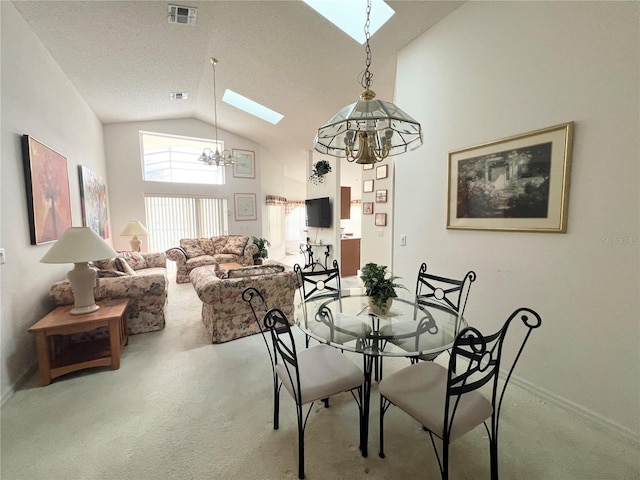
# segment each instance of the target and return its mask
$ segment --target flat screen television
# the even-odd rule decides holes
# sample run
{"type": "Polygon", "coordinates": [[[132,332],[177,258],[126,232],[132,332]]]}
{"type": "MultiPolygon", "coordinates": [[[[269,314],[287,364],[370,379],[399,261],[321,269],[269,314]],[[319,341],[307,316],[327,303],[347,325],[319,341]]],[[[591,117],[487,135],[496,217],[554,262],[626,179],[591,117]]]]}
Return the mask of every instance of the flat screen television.
{"type": "Polygon", "coordinates": [[[332,220],[332,212],[329,197],[321,197],[323,198],[309,199],[305,200],[307,221],[307,226],[312,227],[330,228],[332,220]]]}

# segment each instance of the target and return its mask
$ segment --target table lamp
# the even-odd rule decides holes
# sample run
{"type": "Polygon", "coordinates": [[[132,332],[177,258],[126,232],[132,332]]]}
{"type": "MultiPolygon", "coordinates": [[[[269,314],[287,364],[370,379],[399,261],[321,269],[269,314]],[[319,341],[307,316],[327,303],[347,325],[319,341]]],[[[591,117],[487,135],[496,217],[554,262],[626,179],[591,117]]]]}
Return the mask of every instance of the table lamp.
{"type": "Polygon", "coordinates": [[[141,241],[138,239],[137,235],[148,235],[150,233],[142,223],[138,221],[130,221],[125,227],[121,234],[123,236],[134,236],[130,241],[132,251],[140,252],[141,241]]]}
{"type": "Polygon", "coordinates": [[[45,255],[41,258],[40,263],[74,263],[74,268],[68,272],[68,278],[74,295],[74,306],[70,313],[75,315],[93,312],[100,307],[95,303],[94,290],[96,275],[96,271],[88,266],[88,261],[101,260],[116,257],[118,253],[107,244],[104,240],[88,227],[69,227],[45,255]]]}

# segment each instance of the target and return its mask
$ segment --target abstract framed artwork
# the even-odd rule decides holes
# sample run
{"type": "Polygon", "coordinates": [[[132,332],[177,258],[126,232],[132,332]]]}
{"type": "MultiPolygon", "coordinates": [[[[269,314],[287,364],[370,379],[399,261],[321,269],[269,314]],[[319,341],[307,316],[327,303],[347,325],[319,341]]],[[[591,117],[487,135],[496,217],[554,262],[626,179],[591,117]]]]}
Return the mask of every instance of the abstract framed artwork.
{"type": "Polygon", "coordinates": [[[104,239],[110,238],[110,233],[106,185],[100,176],[85,166],[78,166],[78,170],[80,182],[80,191],[83,225],[90,228],[104,239]]]}
{"type": "Polygon", "coordinates": [[[363,191],[364,193],[368,193],[373,192],[374,186],[374,181],[372,180],[365,180],[363,183],[363,191]]]}
{"type": "Polygon", "coordinates": [[[237,149],[233,149],[232,153],[236,160],[233,166],[233,176],[237,178],[255,178],[255,152],[247,150],[237,149]]]}
{"type": "Polygon", "coordinates": [[[373,202],[363,202],[362,204],[363,214],[365,215],[369,215],[373,214],[373,202]]]}
{"type": "Polygon", "coordinates": [[[574,122],[570,122],[471,147],[449,152],[448,184],[447,229],[495,230],[566,233],[570,168],[574,122]]]}
{"type": "Polygon", "coordinates": [[[388,174],[388,165],[381,165],[376,168],[376,179],[382,179],[387,178],[388,174]]]}
{"type": "Polygon", "coordinates": [[[375,167],[374,166],[373,164],[363,164],[363,170],[371,170],[375,167]]]}
{"type": "Polygon", "coordinates": [[[378,226],[386,226],[387,222],[387,214],[385,213],[376,213],[375,216],[375,225],[378,226]]]}
{"type": "Polygon", "coordinates": [[[375,201],[377,203],[386,203],[387,201],[387,189],[382,189],[380,190],[376,190],[375,201]]]}
{"type": "Polygon", "coordinates": [[[22,135],[22,145],[27,197],[31,244],[36,245],[52,242],[60,238],[67,228],[71,227],[72,222],[67,158],[27,135],[22,135]]]}
{"type": "Polygon", "coordinates": [[[256,205],[256,193],[234,193],[235,216],[235,220],[238,221],[257,220],[256,205]]]}

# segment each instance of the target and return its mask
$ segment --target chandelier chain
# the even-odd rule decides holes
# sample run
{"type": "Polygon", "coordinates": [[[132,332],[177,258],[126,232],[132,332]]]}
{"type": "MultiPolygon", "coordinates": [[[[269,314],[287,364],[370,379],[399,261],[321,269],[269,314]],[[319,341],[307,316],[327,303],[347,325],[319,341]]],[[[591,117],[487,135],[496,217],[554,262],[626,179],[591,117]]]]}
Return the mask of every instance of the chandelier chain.
{"type": "Polygon", "coordinates": [[[360,83],[365,90],[369,90],[369,89],[373,75],[370,71],[370,68],[372,57],[370,45],[370,30],[369,32],[370,24],[371,0],[367,0],[366,21],[365,20],[364,30],[366,42],[366,68],[362,74],[360,83]]]}
{"type": "Polygon", "coordinates": [[[216,147],[216,151],[218,151],[218,129],[217,108],[217,104],[216,81],[216,77],[215,66],[217,61],[214,57],[210,59],[212,65],[213,75],[213,82],[214,104],[214,117],[215,133],[216,147]]]}

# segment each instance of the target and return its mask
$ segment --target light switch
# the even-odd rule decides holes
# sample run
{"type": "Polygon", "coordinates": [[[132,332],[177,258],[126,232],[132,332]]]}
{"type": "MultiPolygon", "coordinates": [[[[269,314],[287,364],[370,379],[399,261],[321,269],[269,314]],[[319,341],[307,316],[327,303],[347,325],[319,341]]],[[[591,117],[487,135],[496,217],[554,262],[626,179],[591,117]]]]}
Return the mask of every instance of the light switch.
{"type": "Polygon", "coordinates": [[[382,229],[378,229],[377,232],[377,236],[379,237],[383,237],[383,231],[382,229]]]}
{"type": "Polygon", "coordinates": [[[406,246],[406,235],[400,235],[400,245],[402,246],[406,246]]]}
{"type": "Polygon", "coordinates": [[[5,250],[4,248],[0,248],[0,264],[4,264],[6,260],[5,257],[5,250]]]}

